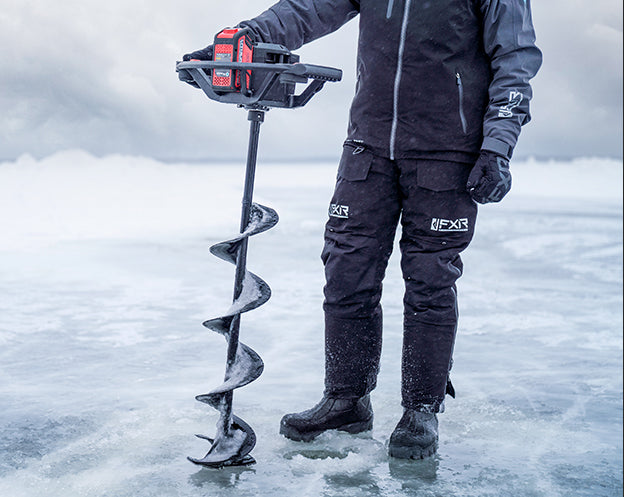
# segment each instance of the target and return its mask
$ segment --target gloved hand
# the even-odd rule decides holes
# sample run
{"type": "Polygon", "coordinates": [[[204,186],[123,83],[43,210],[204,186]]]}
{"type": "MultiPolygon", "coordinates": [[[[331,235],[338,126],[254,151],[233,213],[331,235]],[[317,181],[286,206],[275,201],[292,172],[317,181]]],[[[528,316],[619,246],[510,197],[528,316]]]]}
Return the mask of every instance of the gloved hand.
{"type": "Polygon", "coordinates": [[[213,45],[209,45],[203,49],[192,52],[184,55],[183,57],[183,61],[189,61],[193,59],[198,60],[203,60],[205,61],[213,59],[213,55],[214,49],[213,45]]]}
{"type": "Polygon", "coordinates": [[[493,152],[486,150],[482,150],[478,159],[469,176],[467,184],[467,189],[472,198],[477,202],[483,204],[494,202],[498,202],[510,191],[512,180],[509,168],[509,160],[493,152]]]}
{"type": "MultiPolygon", "coordinates": [[[[213,60],[213,45],[206,46],[206,48],[189,53],[183,56],[183,61],[198,60],[213,60]]],[[[199,86],[194,80],[191,76],[188,71],[184,70],[179,70],[178,73],[179,80],[187,83],[194,87],[199,88],[199,86]]]]}

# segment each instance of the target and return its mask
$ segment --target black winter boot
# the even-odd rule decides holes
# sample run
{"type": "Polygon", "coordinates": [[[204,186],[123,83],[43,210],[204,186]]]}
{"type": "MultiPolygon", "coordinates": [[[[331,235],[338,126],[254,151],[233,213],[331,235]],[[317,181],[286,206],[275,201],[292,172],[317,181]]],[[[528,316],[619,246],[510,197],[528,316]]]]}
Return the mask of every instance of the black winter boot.
{"type": "Polygon", "coordinates": [[[413,409],[405,409],[404,413],[402,417],[390,438],[389,445],[389,456],[404,459],[421,459],[431,456],[436,452],[438,444],[438,422],[436,414],[418,411],[413,409]]]}
{"type": "Polygon", "coordinates": [[[280,433],[291,440],[309,442],[323,432],[332,429],[354,433],[358,433],[372,429],[373,419],[373,413],[369,395],[356,399],[347,399],[333,398],[324,396],[316,406],[303,412],[285,415],[281,420],[280,433]]]}

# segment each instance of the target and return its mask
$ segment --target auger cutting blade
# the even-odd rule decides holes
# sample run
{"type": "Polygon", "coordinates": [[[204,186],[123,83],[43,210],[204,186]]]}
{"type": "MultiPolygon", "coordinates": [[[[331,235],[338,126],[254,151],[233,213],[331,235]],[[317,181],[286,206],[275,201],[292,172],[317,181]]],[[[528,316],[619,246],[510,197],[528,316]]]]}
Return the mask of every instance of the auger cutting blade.
{"type": "Polygon", "coordinates": [[[252,428],[240,418],[233,416],[233,421],[229,433],[219,436],[215,439],[202,435],[196,435],[198,438],[206,440],[212,444],[211,448],[203,458],[196,458],[188,457],[187,459],[196,464],[208,467],[216,468],[220,468],[228,466],[236,466],[249,465],[255,463],[255,459],[249,454],[256,444],[256,436],[252,428]]]}

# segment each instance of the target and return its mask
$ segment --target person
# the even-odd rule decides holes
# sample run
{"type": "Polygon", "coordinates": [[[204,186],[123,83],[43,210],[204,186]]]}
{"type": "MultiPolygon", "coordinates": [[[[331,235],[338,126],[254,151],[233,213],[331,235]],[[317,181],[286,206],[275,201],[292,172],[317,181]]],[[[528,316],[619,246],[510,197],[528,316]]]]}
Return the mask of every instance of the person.
{"type": "MultiPolygon", "coordinates": [[[[281,0],[257,17],[240,23],[256,41],[280,44],[292,50],[332,32],[359,14],[359,40],[357,60],[357,84],[325,233],[325,243],[322,255],[326,279],[323,308],[325,316],[325,387],[322,400],[309,410],[283,416],[279,432],[292,440],[309,441],[330,428],[355,433],[372,429],[373,417],[370,394],[376,385],[382,342],[382,283],[399,221],[401,225],[401,267],[405,285],[401,386],[403,413],[388,442],[389,455],[398,458],[423,458],[434,454],[438,445],[438,413],[443,412],[445,394],[455,395],[449,378],[458,320],[456,282],[463,270],[460,254],[470,243],[475,227],[478,203],[499,202],[511,188],[510,160],[522,126],[529,121],[530,79],[537,73],[543,57],[536,45],[529,0],[281,0]]],[[[185,59],[212,59],[212,46],[186,55],[185,59]]]]}

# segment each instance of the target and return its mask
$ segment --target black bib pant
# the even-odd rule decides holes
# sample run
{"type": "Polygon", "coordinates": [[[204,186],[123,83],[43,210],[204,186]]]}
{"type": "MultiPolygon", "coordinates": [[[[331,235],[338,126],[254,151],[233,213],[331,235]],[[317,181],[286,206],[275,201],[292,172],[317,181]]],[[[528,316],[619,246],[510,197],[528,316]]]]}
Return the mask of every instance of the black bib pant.
{"type": "Polygon", "coordinates": [[[461,276],[463,267],[460,254],[472,240],[478,207],[468,194],[465,185],[472,165],[458,162],[424,159],[388,159],[377,155],[353,142],[347,142],[344,148],[334,194],[330,205],[322,259],[325,266],[326,282],[324,293],[326,365],[325,395],[344,398],[362,397],[376,386],[382,343],[382,312],[380,302],[384,275],[393,246],[397,224],[401,222],[402,233],[400,241],[401,265],[405,285],[402,365],[402,403],[404,407],[433,412],[442,411],[450,369],[458,319],[455,281],[461,276]]]}

